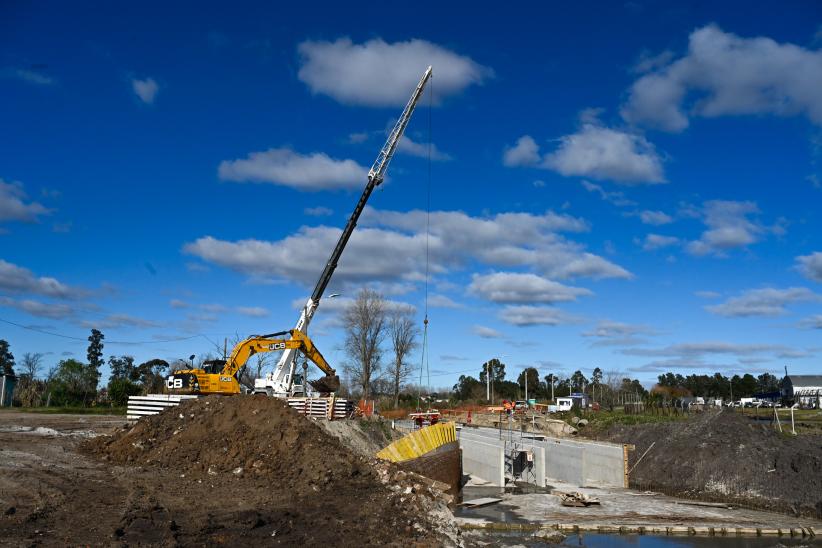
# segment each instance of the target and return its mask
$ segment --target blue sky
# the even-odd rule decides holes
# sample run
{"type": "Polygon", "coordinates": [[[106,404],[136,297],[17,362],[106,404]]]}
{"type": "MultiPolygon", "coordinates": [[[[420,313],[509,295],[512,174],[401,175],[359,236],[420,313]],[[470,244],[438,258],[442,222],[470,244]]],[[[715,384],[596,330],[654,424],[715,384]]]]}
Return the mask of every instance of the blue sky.
{"type": "Polygon", "coordinates": [[[222,338],[291,328],[364,184],[364,175],[426,65],[434,65],[433,96],[421,101],[384,185],[374,194],[328,291],[342,296],[322,303],[310,332],[330,360],[341,364],[339,312],[362,286],[377,288],[389,299],[423,312],[429,134],[432,142],[429,312],[432,385],[447,386],[491,357],[501,357],[511,371],[536,365],[541,374],[619,370],[650,385],[662,371],[709,373],[819,372],[822,325],[822,12],[817,3],[627,3],[519,4],[500,9],[415,3],[412,11],[384,5],[287,7],[237,2],[229,8],[142,3],[134,5],[5,2],[0,13],[0,315],[0,332],[15,353],[44,352],[48,366],[65,356],[84,358],[89,327],[96,326],[107,335],[106,353],[171,359],[213,351],[222,338]]]}

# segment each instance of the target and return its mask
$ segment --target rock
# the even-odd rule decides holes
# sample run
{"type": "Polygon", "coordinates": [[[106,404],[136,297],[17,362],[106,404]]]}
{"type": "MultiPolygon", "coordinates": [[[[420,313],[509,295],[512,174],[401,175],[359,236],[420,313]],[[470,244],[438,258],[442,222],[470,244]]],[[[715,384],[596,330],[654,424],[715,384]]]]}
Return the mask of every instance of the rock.
{"type": "Polygon", "coordinates": [[[560,544],[565,540],[566,536],[562,533],[558,531],[549,529],[542,529],[535,532],[533,536],[543,542],[554,544],[560,544]]]}

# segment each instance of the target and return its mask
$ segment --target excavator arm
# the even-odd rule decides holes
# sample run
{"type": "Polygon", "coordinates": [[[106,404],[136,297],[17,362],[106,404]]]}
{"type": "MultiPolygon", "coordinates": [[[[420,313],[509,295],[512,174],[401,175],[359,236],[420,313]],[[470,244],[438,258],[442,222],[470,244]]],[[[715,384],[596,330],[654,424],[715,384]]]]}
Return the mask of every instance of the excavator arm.
{"type": "Polygon", "coordinates": [[[222,376],[234,376],[247,362],[250,357],[257,353],[290,350],[302,352],[309,360],[325,373],[326,377],[314,384],[321,392],[335,392],[339,387],[339,379],[335,371],[328,363],[322,354],[307,335],[296,329],[266,335],[249,337],[235,346],[221,373],[222,376]],[[279,338],[286,335],[290,335],[289,339],[279,338]]]}

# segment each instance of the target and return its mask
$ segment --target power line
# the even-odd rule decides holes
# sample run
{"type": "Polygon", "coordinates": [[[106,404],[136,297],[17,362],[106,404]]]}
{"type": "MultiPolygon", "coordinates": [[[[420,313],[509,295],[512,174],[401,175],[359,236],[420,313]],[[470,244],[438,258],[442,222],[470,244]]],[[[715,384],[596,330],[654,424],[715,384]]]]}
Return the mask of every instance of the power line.
{"type": "MultiPolygon", "coordinates": [[[[105,340],[105,344],[143,345],[144,344],[154,344],[174,342],[193,339],[198,337],[202,337],[214,344],[207,336],[198,333],[190,336],[175,338],[158,340],[136,341],[127,341],[105,340]]],[[[48,331],[34,327],[20,324],[1,318],[0,322],[15,326],[19,328],[24,329],[51,336],[77,341],[86,342],[87,338],[71,336],[48,331]]]]}

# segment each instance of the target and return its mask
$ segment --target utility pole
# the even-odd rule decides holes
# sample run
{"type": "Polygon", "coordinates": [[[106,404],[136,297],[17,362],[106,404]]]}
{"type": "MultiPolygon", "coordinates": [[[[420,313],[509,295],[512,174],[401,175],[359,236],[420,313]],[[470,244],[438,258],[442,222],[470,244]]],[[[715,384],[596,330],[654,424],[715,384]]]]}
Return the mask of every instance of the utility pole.
{"type": "Polygon", "coordinates": [[[551,400],[553,403],[554,399],[554,388],[555,376],[552,372],[551,377],[551,400]]]}
{"type": "Polygon", "coordinates": [[[488,401],[489,405],[491,403],[490,386],[490,367],[489,362],[486,362],[486,397],[488,401]]]}
{"type": "Polygon", "coordinates": [[[526,367],[525,372],[525,398],[526,404],[527,406],[528,396],[528,370],[526,367]]]}

